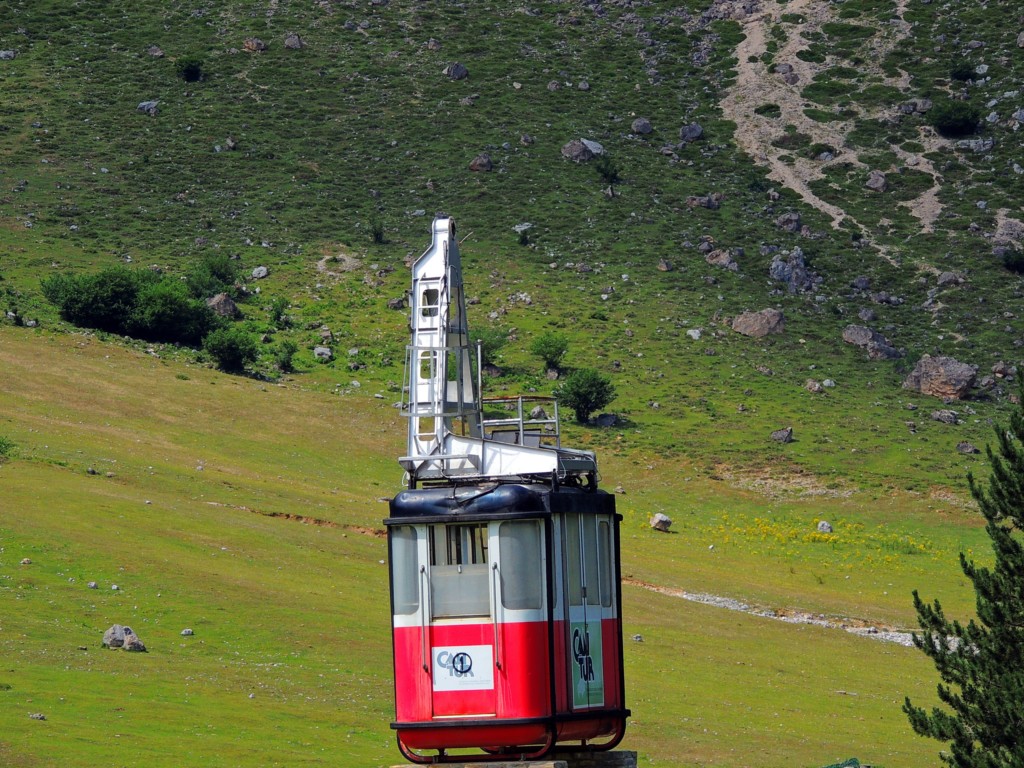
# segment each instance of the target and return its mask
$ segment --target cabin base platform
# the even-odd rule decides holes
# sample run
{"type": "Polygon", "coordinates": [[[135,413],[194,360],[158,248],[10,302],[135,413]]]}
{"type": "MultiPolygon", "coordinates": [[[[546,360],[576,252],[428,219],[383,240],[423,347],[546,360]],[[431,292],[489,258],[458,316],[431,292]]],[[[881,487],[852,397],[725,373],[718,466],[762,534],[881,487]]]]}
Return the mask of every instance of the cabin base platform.
{"type": "MultiPolygon", "coordinates": [[[[463,763],[446,763],[446,768],[637,768],[637,753],[633,751],[617,750],[616,751],[598,752],[588,751],[559,753],[558,758],[520,761],[489,761],[483,762],[470,760],[463,763]]],[[[406,764],[398,764],[391,768],[422,768],[422,765],[406,764]]]]}

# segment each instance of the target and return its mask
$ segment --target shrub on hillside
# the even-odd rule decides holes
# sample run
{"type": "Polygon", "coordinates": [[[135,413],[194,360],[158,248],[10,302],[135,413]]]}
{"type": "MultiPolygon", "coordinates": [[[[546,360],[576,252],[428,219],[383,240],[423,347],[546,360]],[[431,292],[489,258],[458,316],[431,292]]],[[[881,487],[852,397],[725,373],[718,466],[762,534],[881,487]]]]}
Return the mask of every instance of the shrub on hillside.
{"type": "Polygon", "coordinates": [[[212,357],[218,368],[226,372],[236,373],[244,371],[246,365],[253,363],[258,357],[258,349],[255,339],[242,328],[235,326],[216,328],[203,339],[203,349],[212,357]]]}
{"type": "Polygon", "coordinates": [[[205,75],[203,68],[203,62],[201,58],[193,56],[180,58],[176,63],[175,68],[177,75],[187,82],[196,82],[204,79],[205,75]]]}
{"type": "Polygon", "coordinates": [[[239,262],[232,260],[227,254],[218,253],[205,255],[186,273],[186,284],[192,296],[198,299],[208,299],[220,293],[226,293],[237,299],[235,286],[239,271],[239,262]]]}
{"type": "Polygon", "coordinates": [[[294,363],[293,359],[298,350],[298,345],[294,341],[290,340],[284,340],[278,348],[275,357],[275,364],[280,371],[284,373],[289,373],[294,371],[294,363]]]}
{"type": "Polygon", "coordinates": [[[1024,274],[1024,251],[1014,248],[1010,248],[1005,251],[1002,256],[1002,263],[1005,268],[1017,274],[1024,274]]]}
{"type": "Polygon", "coordinates": [[[942,99],[935,102],[933,107],[928,114],[929,122],[939,134],[947,138],[964,136],[975,132],[980,118],[979,110],[967,102],[955,100],[942,99]]]}
{"type": "Polygon", "coordinates": [[[587,423],[592,413],[608,405],[616,396],[614,386],[608,378],[595,370],[586,368],[577,370],[570,374],[560,386],[555,389],[554,395],[563,404],[573,409],[577,422],[583,424],[587,423]]]}
{"type": "Polygon", "coordinates": [[[181,281],[166,279],[146,281],[138,291],[135,307],[129,319],[128,326],[129,335],[151,341],[177,343],[195,346],[200,344],[204,336],[216,326],[217,320],[213,312],[202,301],[192,298],[186,286],[181,281]]]}
{"type": "Polygon", "coordinates": [[[481,357],[483,365],[493,365],[498,351],[507,344],[508,336],[507,331],[497,328],[491,328],[485,327],[481,329],[472,331],[472,335],[479,341],[481,350],[481,357]]]}
{"type": "Polygon", "coordinates": [[[193,298],[179,281],[147,271],[118,266],[90,275],[57,275],[42,281],[41,286],[44,296],[57,307],[62,318],[78,326],[159,342],[198,345],[204,335],[216,325],[216,319],[204,303],[193,298]]]}
{"type": "Polygon", "coordinates": [[[548,331],[536,336],[530,346],[531,352],[541,358],[549,369],[557,369],[568,349],[569,341],[564,334],[548,331]]]}

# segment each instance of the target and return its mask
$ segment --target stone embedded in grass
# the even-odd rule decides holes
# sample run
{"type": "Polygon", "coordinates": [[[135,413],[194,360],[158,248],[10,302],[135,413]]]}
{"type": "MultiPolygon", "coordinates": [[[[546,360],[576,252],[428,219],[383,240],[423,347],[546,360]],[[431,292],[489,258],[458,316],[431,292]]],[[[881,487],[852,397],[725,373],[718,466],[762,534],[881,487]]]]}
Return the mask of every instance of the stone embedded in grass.
{"type": "Polygon", "coordinates": [[[181,631],[181,636],[192,636],[194,635],[194,631],[190,628],[186,628],[181,631]]]}
{"type": "Polygon", "coordinates": [[[493,163],[488,153],[481,153],[474,158],[469,165],[469,170],[476,172],[490,172],[493,168],[493,163]]]}
{"type": "Polygon", "coordinates": [[[243,48],[246,52],[255,53],[263,52],[267,50],[267,44],[259,38],[255,37],[250,37],[245,40],[243,44],[243,48]]]}
{"type": "Polygon", "coordinates": [[[642,117],[638,117],[631,123],[631,129],[634,134],[643,135],[648,135],[653,132],[653,127],[650,121],[646,118],[642,117]]]}
{"type": "Polygon", "coordinates": [[[144,113],[152,117],[156,116],[159,112],[158,108],[159,100],[147,100],[139,103],[136,111],[144,113]]]}
{"type": "Polygon", "coordinates": [[[649,522],[651,528],[658,531],[664,532],[668,532],[672,522],[671,518],[664,514],[659,512],[652,517],[649,522]]]}
{"type": "Polygon", "coordinates": [[[114,624],[104,632],[102,643],[103,648],[116,649],[120,648],[124,645],[125,637],[124,627],[118,624],[114,624]]]}
{"type": "Polygon", "coordinates": [[[833,533],[833,528],[832,524],[828,521],[824,520],[820,520],[817,525],[816,530],[820,533],[824,533],[828,534],[833,533]]]}
{"type": "Polygon", "coordinates": [[[842,337],[844,342],[865,349],[870,360],[888,360],[902,358],[904,353],[893,346],[885,336],[867,327],[850,324],[843,330],[842,337]]]}
{"type": "Polygon", "coordinates": [[[728,248],[713,250],[705,255],[706,262],[710,265],[719,267],[736,272],[739,270],[739,265],[734,258],[732,250],[728,248]]]}
{"type": "Polygon", "coordinates": [[[329,361],[333,355],[331,348],[324,346],[316,346],[313,351],[316,359],[320,361],[329,361]]]}
{"type": "Polygon", "coordinates": [[[778,217],[775,221],[776,226],[788,232],[799,232],[802,226],[802,220],[800,214],[794,211],[785,213],[778,217]]]}
{"type": "Polygon", "coordinates": [[[563,145],[561,149],[562,156],[577,163],[586,162],[604,153],[604,148],[600,143],[581,138],[572,140],[563,145]]]}
{"type": "Polygon", "coordinates": [[[240,315],[240,310],[228,294],[224,293],[220,293],[206,300],[206,305],[216,314],[222,317],[234,318],[240,315]]]}
{"type": "Polygon", "coordinates": [[[257,280],[266,278],[269,274],[269,269],[264,266],[257,266],[252,270],[251,275],[252,278],[257,280]]]}
{"type": "Polygon", "coordinates": [[[159,46],[155,45],[151,45],[147,50],[148,55],[157,58],[163,58],[165,54],[163,50],[159,46]]]}
{"type": "Polygon", "coordinates": [[[679,134],[682,146],[702,138],[704,131],[702,126],[698,123],[692,123],[682,127],[679,134]]]}
{"type": "Polygon", "coordinates": [[[885,174],[878,170],[871,170],[867,180],[864,187],[881,193],[887,191],[887,182],[885,174]]]}
{"type": "Polygon", "coordinates": [[[931,419],[938,422],[950,425],[955,425],[960,423],[959,417],[957,412],[949,409],[942,409],[931,412],[931,419]]]}
{"type": "Polygon", "coordinates": [[[286,36],[284,40],[284,45],[286,49],[297,50],[304,48],[305,44],[301,37],[298,34],[292,33],[286,36]]]}
{"type": "Polygon", "coordinates": [[[12,60],[16,58],[17,54],[17,50],[0,50],[0,60],[12,60]]]}
{"type": "Polygon", "coordinates": [[[459,62],[452,62],[443,69],[443,74],[453,80],[461,80],[466,78],[469,76],[469,72],[466,66],[459,62]]]}
{"type": "Polygon", "coordinates": [[[980,450],[971,443],[967,441],[960,441],[956,447],[958,453],[966,455],[979,454],[980,450]]]}
{"type": "Polygon", "coordinates": [[[139,637],[128,627],[124,627],[124,635],[123,650],[131,652],[147,652],[147,649],[139,637]]]}
{"type": "Polygon", "coordinates": [[[974,367],[947,356],[932,356],[925,354],[920,359],[912,372],[908,375],[903,384],[904,388],[947,400],[961,399],[966,396],[975,383],[976,371],[974,367]]]}
{"type": "Polygon", "coordinates": [[[824,392],[824,387],[822,383],[816,380],[812,379],[808,379],[805,383],[804,388],[809,392],[816,394],[824,392]]]}
{"type": "Polygon", "coordinates": [[[785,444],[791,443],[793,440],[793,427],[787,427],[782,429],[776,430],[771,433],[771,440],[785,444]]]}
{"type": "Polygon", "coordinates": [[[733,330],[743,335],[755,338],[760,338],[770,334],[781,334],[785,328],[785,320],[783,312],[774,308],[767,308],[758,312],[745,312],[734,318],[731,326],[733,330]]]}

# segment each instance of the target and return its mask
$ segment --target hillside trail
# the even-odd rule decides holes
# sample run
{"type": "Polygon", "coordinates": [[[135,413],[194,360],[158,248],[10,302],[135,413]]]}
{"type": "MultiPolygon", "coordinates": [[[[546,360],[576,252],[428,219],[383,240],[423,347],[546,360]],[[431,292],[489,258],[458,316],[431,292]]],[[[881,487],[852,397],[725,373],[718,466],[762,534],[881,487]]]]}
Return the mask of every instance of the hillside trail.
{"type": "MultiPolygon", "coordinates": [[[[794,0],[782,4],[776,0],[763,0],[754,13],[738,15],[745,36],[735,49],[737,78],[719,104],[725,118],[737,124],[735,138],[739,147],[759,165],[768,168],[768,177],[798,194],[805,203],[831,218],[833,229],[847,223],[867,236],[870,229],[838,205],[825,201],[811,189],[811,183],[825,177],[825,169],[839,164],[869,170],[856,151],[845,143],[854,123],[848,120],[821,122],[808,118],[803,109],[817,106],[804,101],[800,88],[812,82],[815,76],[837,62],[811,63],[797,57],[798,52],[809,48],[804,36],[819,32],[824,24],[837,19],[833,5],[825,0],[794,0]],[[784,134],[782,126],[793,126],[797,132],[809,136],[811,142],[836,148],[832,160],[791,156],[788,150],[773,146],[772,142],[784,134]],[[785,41],[773,57],[774,65],[766,66],[763,60],[775,26],[785,30],[785,41]],[[755,114],[754,109],[765,104],[777,104],[781,114],[774,118],[755,114]],[[781,73],[771,71],[781,64],[790,65],[794,77],[788,84],[781,73]],[[783,13],[788,17],[784,25],[781,20],[783,13]]],[[[897,18],[870,41],[863,73],[882,77],[882,82],[908,92],[912,78],[902,70],[897,77],[884,77],[877,64],[910,33],[910,24],[903,19],[908,0],[898,0],[897,18]]],[[[932,176],[933,186],[914,199],[898,203],[920,221],[923,233],[934,231],[934,224],[943,209],[938,199],[941,177],[927,157],[892,146],[900,164],[915,168],[932,176]]],[[[928,152],[945,145],[929,128],[919,129],[919,142],[928,152]]],[[[898,108],[894,105],[861,118],[876,119],[898,108]]],[[[886,249],[877,246],[888,259],[886,249]]],[[[896,169],[877,169],[886,172],[896,169]]]]}

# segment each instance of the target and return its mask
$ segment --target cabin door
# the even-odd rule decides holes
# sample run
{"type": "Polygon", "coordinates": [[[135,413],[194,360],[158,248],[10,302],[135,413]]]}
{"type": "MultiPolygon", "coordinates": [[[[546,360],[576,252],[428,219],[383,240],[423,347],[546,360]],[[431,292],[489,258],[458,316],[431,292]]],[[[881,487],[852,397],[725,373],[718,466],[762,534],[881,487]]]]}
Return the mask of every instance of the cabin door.
{"type": "Polygon", "coordinates": [[[604,614],[611,605],[611,571],[610,530],[607,517],[589,514],[568,513],[563,518],[564,565],[566,596],[567,666],[571,691],[570,702],[573,710],[582,710],[603,706],[605,700],[602,625],[604,614]]]}

